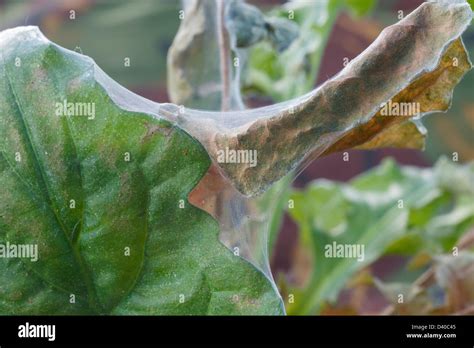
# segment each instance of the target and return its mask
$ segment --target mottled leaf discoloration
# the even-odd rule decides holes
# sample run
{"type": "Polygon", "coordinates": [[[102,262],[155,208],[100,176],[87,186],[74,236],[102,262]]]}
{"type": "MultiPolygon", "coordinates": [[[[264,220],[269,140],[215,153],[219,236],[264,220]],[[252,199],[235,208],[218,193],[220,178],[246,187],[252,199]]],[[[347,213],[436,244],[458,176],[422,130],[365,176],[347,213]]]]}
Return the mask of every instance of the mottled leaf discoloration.
{"type": "Polygon", "coordinates": [[[460,37],[472,20],[472,12],[468,3],[440,1],[425,3],[399,23],[385,29],[370,47],[350,63],[336,76],[309,94],[289,102],[233,115],[232,119],[225,114],[194,114],[192,110],[180,116],[181,125],[202,142],[216,163],[219,151],[226,148],[237,150],[258,150],[258,165],[254,167],[239,163],[218,163],[224,172],[243,194],[252,195],[260,193],[306,159],[363,145],[390,145],[390,143],[373,140],[376,135],[396,124],[406,121],[416,115],[379,117],[381,106],[391,100],[396,103],[409,102],[419,103],[421,110],[420,116],[436,111],[445,111],[449,106],[453,89],[463,76],[472,67],[460,37]],[[205,125],[205,129],[196,129],[200,125],[205,125]]]}
{"type": "Polygon", "coordinates": [[[145,108],[131,110],[142,101],[139,97],[123,90],[109,81],[91,59],[52,44],[34,27],[24,27],[0,32],[0,244],[37,244],[39,254],[36,263],[24,258],[0,258],[0,314],[282,314],[281,300],[268,279],[248,262],[232,254],[218,239],[219,230],[217,222],[207,214],[187,203],[180,209],[179,204],[203,177],[212,162],[202,146],[170,121],[157,116],[155,104],[149,102],[145,108]],[[58,114],[56,103],[93,103],[95,116],[58,114]],[[21,66],[14,65],[17,57],[21,58],[21,66]],[[76,302],[70,302],[72,293],[76,302]]]}

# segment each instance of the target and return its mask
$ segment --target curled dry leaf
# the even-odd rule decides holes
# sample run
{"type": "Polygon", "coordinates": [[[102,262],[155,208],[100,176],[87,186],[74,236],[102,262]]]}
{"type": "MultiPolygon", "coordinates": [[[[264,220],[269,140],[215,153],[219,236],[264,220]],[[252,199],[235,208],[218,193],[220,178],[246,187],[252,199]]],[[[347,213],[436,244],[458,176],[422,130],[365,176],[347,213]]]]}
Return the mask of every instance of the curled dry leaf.
{"type": "MultiPolygon", "coordinates": [[[[212,53],[219,52],[220,38],[220,24],[215,0],[193,0],[183,2],[183,10],[186,15],[182,18],[180,27],[168,52],[167,62],[168,76],[167,85],[169,96],[172,102],[178,105],[185,105],[194,107],[209,110],[220,109],[224,92],[223,85],[226,80],[221,74],[221,55],[212,53]],[[190,69],[185,67],[194,67],[190,69]]],[[[229,107],[234,108],[240,106],[241,100],[232,94],[229,107]]],[[[231,61],[226,63],[226,71],[231,72],[231,61]]]]}
{"type": "Polygon", "coordinates": [[[220,104],[220,91],[219,56],[208,56],[205,52],[214,51],[218,45],[217,36],[216,10],[211,1],[185,1],[183,10],[186,15],[182,18],[180,27],[170,48],[167,60],[168,74],[167,86],[170,99],[177,104],[185,104],[189,99],[194,98],[201,100],[203,104],[212,107],[220,104]],[[202,68],[191,71],[182,69],[182,66],[198,66],[202,68]]]}
{"type": "MultiPolygon", "coordinates": [[[[308,94],[297,99],[263,108],[232,113],[204,112],[185,110],[176,114],[178,123],[204,145],[210,155],[241,193],[249,196],[259,194],[305,160],[351,148],[371,148],[383,146],[405,146],[419,148],[423,146],[424,131],[418,119],[424,115],[437,111],[444,111],[449,108],[453,89],[467,71],[471,69],[471,64],[460,36],[471,22],[472,14],[470,6],[464,1],[449,2],[439,1],[425,3],[408,16],[396,24],[385,29],[369,48],[351,62],[336,76],[308,94]],[[219,156],[230,151],[243,155],[255,150],[258,158],[258,165],[236,161],[219,161],[219,156]],[[416,119],[418,124],[414,126],[410,119],[416,119]]],[[[173,105],[167,105],[162,110],[177,111],[173,105]]]]}
{"type": "Polygon", "coordinates": [[[464,251],[457,256],[449,255],[443,255],[436,258],[435,263],[435,277],[438,283],[446,292],[446,304],[451,311],[457,312],[467,308],[472,308],[474,304],[474,255],[472,252],[464,251]]]}

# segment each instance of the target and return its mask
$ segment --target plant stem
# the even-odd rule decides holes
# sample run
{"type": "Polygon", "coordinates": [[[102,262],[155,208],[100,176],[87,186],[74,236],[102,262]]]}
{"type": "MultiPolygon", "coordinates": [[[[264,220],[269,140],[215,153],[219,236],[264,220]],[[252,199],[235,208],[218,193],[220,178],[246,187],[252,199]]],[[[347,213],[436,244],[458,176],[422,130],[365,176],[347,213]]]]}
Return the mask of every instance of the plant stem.
{"type": "Polygon", "coordinates": [[[228,35],[227,31],[225,27],[225,7],[224,0],[216,0],[217,6],[217,18],[219,50],[220,58],[220,70],[222,90],[221,105],[221,111],[226,111],[230,110],[230,75],[229,71],[230,53],[230,47],[228,35]]]}

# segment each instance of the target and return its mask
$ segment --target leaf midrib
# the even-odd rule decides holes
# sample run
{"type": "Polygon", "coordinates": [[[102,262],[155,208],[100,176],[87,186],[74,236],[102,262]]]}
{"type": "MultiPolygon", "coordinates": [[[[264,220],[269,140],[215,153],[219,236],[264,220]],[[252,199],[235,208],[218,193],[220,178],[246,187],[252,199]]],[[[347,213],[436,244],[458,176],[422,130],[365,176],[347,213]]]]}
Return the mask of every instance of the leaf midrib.
{"type": "MultiPolygon", "coordinates": [[[[56,222],[63,233],[72,252],[77,265],[79,266],[79,270],[87,290],[88,303],[92,312],[103,312],[103,308],[98,299],[96,292],[94,283],[92,278],[87,270],[84,260],[76,244],[68,237],[67,230],[57,213],[57,208],[51,197],[45,174],[33,145],[29,128],[26,123],[23,116],[25,114],[8,73],[8,72],[4,64],[3,67],[7,83],[16,105],[19,116],[18,118],[20,122],[27,140],[26,145],[34,160],[34,165],[39,175],[40,183],[44,188],[42,191],[46,200],[47,205],[53,213],[56,222]]],[[[81,223],[81,230],[82,228],[82,221],[81,223]]],[[[75,154],[77,158],[77,152],[75,154]]]]}

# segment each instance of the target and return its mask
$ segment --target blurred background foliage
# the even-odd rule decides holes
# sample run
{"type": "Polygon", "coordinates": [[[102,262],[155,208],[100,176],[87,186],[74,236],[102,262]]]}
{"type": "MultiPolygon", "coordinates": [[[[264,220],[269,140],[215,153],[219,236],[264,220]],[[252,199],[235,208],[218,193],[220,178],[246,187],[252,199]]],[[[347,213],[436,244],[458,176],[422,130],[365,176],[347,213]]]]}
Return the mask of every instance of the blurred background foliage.
{"type": "MultiPolygon", "coordinates": [[[[474,314],[474,166],[467,162],[474,161],[474,102],[472,95],[474,75],[471,71],[455,90],[452,109],[446,114],[432,115],[423,121],[429,133],[425,152],[406,150],[350,151],[350,162],[343,162],[341,154],[332,155],[310,164],[296,179],[290,174],[260,199],[260,203],[269,213],[270,245],[273,273],[290,314],[434,314],[451,313],[474,314]],[[333,242],[365,245],[365,259],[361,262],[351,259],[324,258],[323,245],[333,242]],[[460,163],[451,161],[457,153],[460,163]]],[[[424,1],[420,0],[255,0],[246,2],[256,7],[255,23],[270,31],[252,39],[244,37],[241,42],[246,57],[240,80],[243,100],[247,106],[254,107],[286,100],[303,94],[336,74],[374,40],[383,28],[398,21],[398,16],[407,14],[424,1]]],[[[22,25],[38,25],[50,39],[65,47],[91,56],[112,78],[140,95],[159,102],[168,102],[166,79],[166,55],[180,24],[180,1],[162,0],[0,0],[0,29],[22,25]]],[[[472,25],[463,37],[470,55],[474,58],[474,30],[472,25]]]]}
{"type": "Polygon", "coordinates": [[[411,314],[432,313],[450,313],[469,309],[472,304],[474,291],[472,281],[474,269],[473,258],[474,234],[466,235],[474,224],[474,164],[458,165],[443,157],[432,168],[400,167],[392,159],[386,159],[383,163],[346,183],[338,183],[322,179],[314,181],[304,190],[294,191],[290,197],[294,202],[294,208],[287,210],[299,227],[301,242],[297,250],[298,263],[289,283],[286,278],[281,280],[281,287],[286,289],[286,294],[294,294],[295,302],[287,305],[289,313],[306,314],[322,313],[332,310],[344,288],[353,290],[346,293],[348,303],[346,310],[357,313],[362,310],[360,300],[371,301],[370,287],[378,289],[387,301],[394,304],[394,311],[411,314]],[[325,245],[333,244],[365,245],[365,259],[325,258],[325,245]],[[394,274],[379,273],[373,263],[384,257],[398,257],[402,265],[394,274]],[[435,268],[437,278],[428,283],[419,284],[427,272],[435,268]],[[416,301],[421,300],[420,295],[426,303],[423,308],[411,306],[416,301]],[[456,292],[458,304],[453,304],[449,299],[451,292],[456,292]],[[403,295],[402,303],[398,303],[399,295],[403,295]],[[457,282],[448,281],[450,277],[456,278],[457,282]]]}
{"type": "Polygon", "coordinates": [[[156,100],[166,100],[166,53],[179,26],[178,12],[180,8],[180,1],[168,1],[140,0],[136,1],[120,0],[32,0],[0,0],[0,29],[22,25],[38,25],[48,38],[62,46],[82,53],[91,57],[115,80],[138,93],[156,100]],[[124,66],[125,58],[130,58],[130,67],[124,66]]]}

